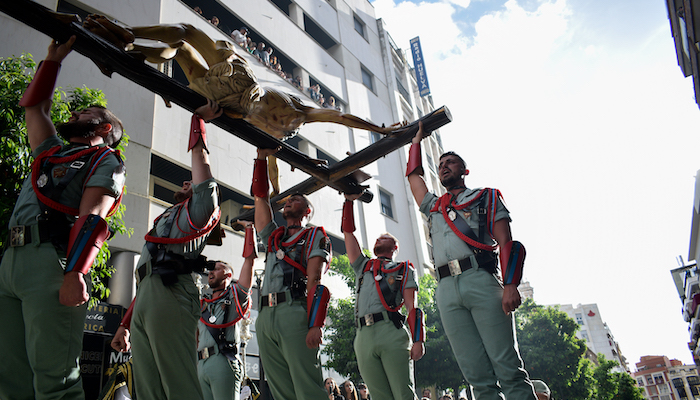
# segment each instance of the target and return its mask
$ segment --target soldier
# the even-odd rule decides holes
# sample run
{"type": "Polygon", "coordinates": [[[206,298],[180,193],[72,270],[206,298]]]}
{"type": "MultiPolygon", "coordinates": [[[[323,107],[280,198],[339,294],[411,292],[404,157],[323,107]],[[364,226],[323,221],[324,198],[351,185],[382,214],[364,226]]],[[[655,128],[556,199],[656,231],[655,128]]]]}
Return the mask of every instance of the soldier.
{"type": "Polygon", "coordinates": [[[300,194],[290,196],[285,203],[282,215],[288,226],[277,227],[269,201],[269,189],[266,157],[277,151],[270,149],[258,149],[258,155],[255,161],[252,188],[252,192],[255,197],[255,225],[263,242],[267,244],[265,276],[259,313],[256,323],[256,329],[261,358],[273,397],[279,399],[328,400],[328,395],[324,389],[319,352],[322,337],[321,328],[324,324],[330,294],[327,288],[321,284],[321,277],[330,260],[330,240],[322,227],[304,228],[303,224],[309,218],[312,211],[311,204],[305,196],[300,194]]]}
{"type": "Polygon", "coordinates": [[[213,292],[209,295],[204,295],[200,303],[202,315],[198,323],[197,344],[199,381],[202,388],[204,400],[239,400],[243,375],[243,366],[237,352],[240,347],[240,324],[236,323],[247,316],[250,306],[249,292],[252,282],[252,266],[256,257],[252,223],[248,223],[245,230],[245,245],[243,255],[245,259],[238,281],[233,279],[233,268],[227,263],[219,261],[209,263],[208,286],[213,292]]]}
{"type": "Polygon", "coordinates": [[[362,376],[375,398],[404,400],[417,398],[415,392],[412,360],[417,361],[424,355],[425,325],[422,309],[416,307],[416,293],[418,285],[414,268],[409,261],[401,262],[393,261],[394,255],[398,252],[399,244],[397,239],[389,233],[382,234],[376,241],[374,248],[375,258],[370,259],[364,255],[354,233],[355,229],[353,209],[353,202],[359,195],[347,195],[343,206],[342,225],[348,258],[357,276],[356,293],[355,322],[358,327],[354,344],[359,369],[362,376]],[[399,312],[405,303],[408,317],[408,330],[404,324],[406,317],[399,312]]]}
{"type": "Polygon", "coordinates": [[[184,182],[181,190],[175,193],[176,204],[165,211],[154,221],[154,228],[145,236],[146,242],[137,265],[137,293],[112,342],[112,347],[119,351],[128,351],[130,343],[133,348],[134,381],[137,397],[145,399],[166,399],[171,398],[203,399],[197,374],[196,331],[200,315],[198,290],[191,276],[191,272],[203,272],[206,266],[206,258],[201,255],[209,235],[217,225],[220,215],[218,204],[218,186],[211,173],[206,139],[205,122],[221,115],[222,111],[215,103],[209,100],[206,105],[197,108],[191,122],[188,149],[192,151],[192,181],[184,182]]]}
{"type": "Polygon", "coordinates": [[[422,122],[410,148],[406,174],[414,197],[421,210],[428,218],[433,247],[433,257],[439,281],[436,296],[442,322],[463,375],[474,388],[476,398],[482,400],[500,399],[503,395],[510,400],[535,399],[533,388],[517,349],[511,313],[521,304],[521,298],[517,288],[521,278],[525,251],[521,243],[512,240],[509,213],[502,201],[500,193],[497,189],[466,189],[464,178],[469,172],[463,159],[451,151],[440,156],[439,179],[448,192],[440,198],[429,192],[422,175],[420,144],[424,134],[422,122]],[[499,246],[503,280],[496,275],[498,256],[496,250],[499,246]]]}
{"type": "Polygon", "coordinates": [[[41,63],[33,80],[19,103],[25,108],[27,133],[34,160],[31,176],[25,181],[10,220],[10,239],[0,265],[0,307],[3,317],[3,326],[0,330],[0,351],[4,361],[0,366],[0,399],[50,398],[84,399],[78,361],[81,351],[84,324],[89,296],[89,271],[103,243],[110,235],[105,217],[118,207],[124,183],[125,172],[119,153],[108,146],[116,147],[122,135],[122,123],[110,111],[100,107],[89,107],[73,114],[67,123],[54,127],[50,118],[51,100],[61,63],[70,52],[76,37],[72,37],[65,43],[51,42],[46,59],[41,63]],[[66,146],[56,132],[70,143],[66,146]]]}

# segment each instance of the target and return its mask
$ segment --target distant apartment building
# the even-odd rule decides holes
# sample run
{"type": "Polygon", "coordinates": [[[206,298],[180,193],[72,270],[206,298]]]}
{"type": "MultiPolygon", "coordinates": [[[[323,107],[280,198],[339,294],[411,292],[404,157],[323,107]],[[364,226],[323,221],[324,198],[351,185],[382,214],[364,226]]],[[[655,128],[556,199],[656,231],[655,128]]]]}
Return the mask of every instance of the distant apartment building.
{"type": "Polygon", "coordinates": [[[632,374],[637,383],[637,386],[643,389],[645,399],[654,400],[670,400],[693,399],[700,399],[700,379],[697,373],[697,367],[694,365],[683,365],[681,361],[675,359],[670,360],[665,356],[643,356],[640,361],[636,365],[636,371],[632,374]]]}
{"type": "Polygon", "coordinates": [[[596,303],[573,306],[569,304],[565,305],[559,305],[559,309],[565,312],[579,324],[580,328],[576,335],[581,339],[585,340],[588,348],[593,354],[603,354],[606,359],[617,361],[619,365],[613,370],[617,372],[629,372],[626,358],[622,355],[619,345],[615,340],[607,324],[603,320],[596,303]]]}
{"type": "Polygon", "coordinates": [[[700,178],[700,170],[696,172],[695,193],[692,214],[688,256],[688,263],[684,262],[680,256],[678,256],[680,267],[670,271],[682,305],[680,311],[685,322],[689,323],[688,332],[689,330],[688,345],[696,365],[700,365],[700,349],[698,346],[698,340],[700,337],[700,306],[700,272],[696,261],[700,251],[700,178]]]}
{"type": "Polygon", "coordinates": [[[700,58],[699,54],[700,30],[700,25],[697,21],[700,16],[700,0],[666,0],[667,8],[671,31],[674,41],[678,64],[685,77],[692,77],[694,87],[696,102],[700,106],[700,58]]]}

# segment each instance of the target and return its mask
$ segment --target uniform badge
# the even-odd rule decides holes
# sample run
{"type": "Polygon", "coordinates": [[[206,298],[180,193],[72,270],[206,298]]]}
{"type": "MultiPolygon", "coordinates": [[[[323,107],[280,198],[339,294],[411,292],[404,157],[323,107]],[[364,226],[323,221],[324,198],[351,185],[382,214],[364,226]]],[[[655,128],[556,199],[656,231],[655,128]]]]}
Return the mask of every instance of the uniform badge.
{"type": "Polygon", "coordinates": [[[464,217],[467,219],[469,219],[470,218],[472,214],[471,211],[465,211],[467,212],[463,212],[464,217]]]}
{"type": "Polygon", "coordinates": [[[46,174],[42,173],[37,180],[37,186],[41,188],[43,188],[48,182],[48,178],[46,174]]]}
{"type": "Polygon", "coordinates": [[[276,257],[279,261],[280,260],[284,259],[285,255],[285,253],[282,249],[278,249],[276,252],[276,257]]]}
{"type": "Polygon", "coordinates": [[[382,277],[381,275],[377,275],[373,278],[377,281],[379,281],[383,278],[382,277]]]}
{"type": "Polygon", "coordinates": [[[216,322],[217,320],[216,316],[212,315],[209,318],[209,322],[212,323],[212,324],[216,322]]]}
{"type": "Polygon", "coordinates": [[[451,221],[454,221],[457,217],[457,215],[455,211],[456,210],[450,209],[448,213],[448,216],[451,221]]]}
{"type": "Polygon", "coordinates": [[[387,282],[389,285],[393,285],[395,281],[395,278],[392,276],[388,276],[387,278],[387,282]]]}
{"type": "Polygon", "coordinates": [[[67,168],[62,166],[60,166],[53,169],[53,177],[56,178],[61,178],[66,175],[67,168]]]}

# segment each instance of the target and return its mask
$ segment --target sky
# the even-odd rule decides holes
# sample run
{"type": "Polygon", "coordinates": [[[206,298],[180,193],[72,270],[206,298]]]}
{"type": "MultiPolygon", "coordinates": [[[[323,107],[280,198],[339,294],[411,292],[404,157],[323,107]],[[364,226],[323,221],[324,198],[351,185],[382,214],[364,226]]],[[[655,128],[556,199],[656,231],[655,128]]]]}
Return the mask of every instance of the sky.
{"type": "Polygon", "coordinates": [[[682,320],[680,301],[669,271],[678,267],[678,255],[687,261],[696,172],[700,169],[698,124],[700,112],[695,102],[691,78],[684,78],[679,67],[664,0],[471,0],[417,1],[375,0],[371,3],[399,48],[410,49],[409,40],[419,35],[435,107],[447,105],[454,120],[440,130],[445,150],[454,150],[465,158],[471,172],[467,179],[467,187],[499,187],[511,212],[513,236],[527,247],[525,277],[533,287],[537,304],[596,304],[632,370],[643,355],[665,355],[692,365],[687,324],[682,320]]]}

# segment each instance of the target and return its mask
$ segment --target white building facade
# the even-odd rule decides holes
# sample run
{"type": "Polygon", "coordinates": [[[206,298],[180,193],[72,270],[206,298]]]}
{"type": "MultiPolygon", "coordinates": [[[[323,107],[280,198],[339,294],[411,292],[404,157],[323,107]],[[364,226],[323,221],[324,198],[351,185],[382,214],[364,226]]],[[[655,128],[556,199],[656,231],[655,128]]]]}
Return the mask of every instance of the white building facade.
{"type": "Polygon", "coordinates": [[[602,353],[606,359],[617,361],[619,366],[614,368],[614,372],[625,372],[629,373],[629,369],[626,358],[622,354],[620,350],[619,345],[615,340],[607,324],[603,320],[597,304],[593,303],[574,306],[570,304],[562,305],[558,305],[559,309],[565,312],[579,324],[580,328],[576,335],[577,337],[586,341],[586,345],[595,355],[602,353]]]}
{"type": "MultiPolygon", "coordinates": [[[[49,9],[80,14],[99,13],[131,26],[183,23],[193,24],[215,40],[230,40],[229,31],[246,26],[252,39],[272,47],[283,71],[293,78],[301,78],[302,91],[243,49],[239,51],[251,66],[263,87],[270,87],[298,96],[305,104],[316,106],[307,88],[317,84],[326,98],[333,96],[341,109],[379,125],[417,119],[433,110],[432,97],[419,97],[415,78],[404,51],[395,44],[368,0],[122,0],[40,0],[49,9]],[[219,28],[208,22],[214,15],[221,21],[219,28]],[[202,15],[194,12],[195,6],[204,10],[202,15]]],[[[63,88],[86,86],[101,89],[109,102],[108,106],[123,122],[130,141],[126,154],[127,164],[126,226],[134,229],[133,237],[119,236],[110,241],[111,262],[118,270],[108,283],[113,293],[107,301],[127,307],[135,292],[134,269],[152,221],[172,203],[172,193],[190,176],[187,143],[191,113],[175,105],[170,108],[155,94],[116,74],[108,78],[87,58],[74,52],[64,61],[57,85],[63,88]]],[[[425,267],[431,266],[430,243],[424,217],[419,213],[404,177],[407,146],[362,169],[372,177],[365,183],[374,194],[373,202],[356,205],[357,236],[362,246],[371,249],[376,238],[383,232],[392,232],[401,242],[399,259],[412,261],[421,276],[425,267]]],[[[208,246],[203,253],[209,258],[227,261],[240,271],[243,238],[226,225],[247,205],[254,204],[249,192],[256,150],[252,145],[209,123],[207,127],[213,175],[221,186],[222,222],[227,234],[221,247],[208,246]]],[[[311,157],[325,159],[332,164],[382,138],[378,134],[327,123],[305,124],[289,143],[311,157]]],[[[50,38],[0,13],[0,31],[6,39],[0,45],[0,57],[18,56],[30,52],[38,63],[45,55],[50,38]]],[[[345,253],[340,226],[343,197],[332,189],[325,188],[310,195],[315,211],[311,224],[324,226],[331,238],[335,253],[345,253]]],[[[442,149],[439,131],[423,142],[423,157],[428,187],[441,194],[435,165],[442,149]]],[[[309,177],[280,161],[280,183],[283,191],[309,177]]],[[[333,292],[342,296],[349,294],[339,279],[328,279],[333,292]]],[[[177,66],[152,65],[178,79],[177,66]]],[[[263,257],[256,261],[256,268],[263,268],[263,257]]],[[[253,342],[248,350],[255,355],[256,347],[253,342]]]]}

